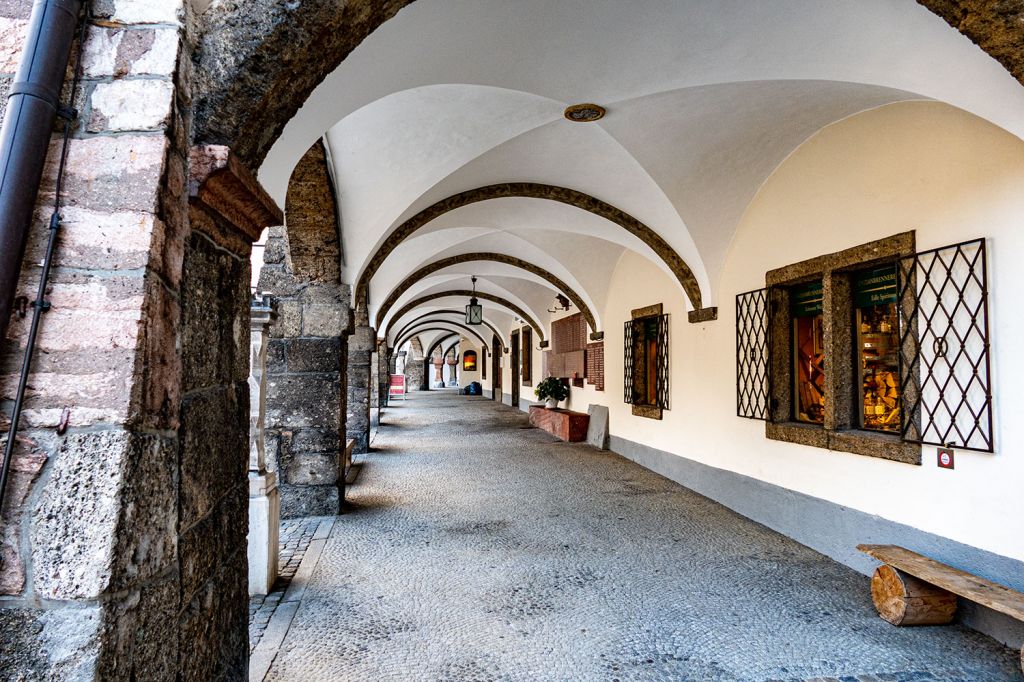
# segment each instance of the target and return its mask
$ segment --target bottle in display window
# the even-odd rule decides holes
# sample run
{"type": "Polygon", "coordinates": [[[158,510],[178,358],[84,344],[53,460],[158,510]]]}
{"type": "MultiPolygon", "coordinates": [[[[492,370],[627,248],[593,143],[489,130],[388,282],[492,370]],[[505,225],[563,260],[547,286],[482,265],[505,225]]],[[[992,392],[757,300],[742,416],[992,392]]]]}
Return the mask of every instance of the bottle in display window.
{"type": "Polygon", "coordinates": [[[867,430],[894,433],[899,433],[901,429],[900,413],[899,350],[896,271],[895,266],[885,266],[856,273],[854,280],[854,296],[857,364],[861,394],[860,427],[867,430]]]}
{"type": "Polygon", "coordinates": [[[793,344],[794,411],[793,418],[797,421],[815,424],[823,424],[825,407],[825,372],[826,354],[824,348],[823,321],[823,284],[819,281],[793,287],[791,291],[791,313],[793,320],[793,344]]]}

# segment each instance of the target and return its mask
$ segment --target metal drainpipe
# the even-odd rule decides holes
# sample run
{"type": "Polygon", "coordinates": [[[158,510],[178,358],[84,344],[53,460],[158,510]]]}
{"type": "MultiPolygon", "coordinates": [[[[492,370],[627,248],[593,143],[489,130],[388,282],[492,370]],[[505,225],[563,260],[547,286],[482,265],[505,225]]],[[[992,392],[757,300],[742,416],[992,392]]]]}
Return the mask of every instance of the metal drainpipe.
{"type": "Polygon", "coordinates": [[[75,79],[71,92],[72,106],[77,85],[87,21],[79,22],[81,0],[38,0],[33,7],[25,48],[14,84],[11,89],[7,111],[0,134],[0,340],[5,338],[30,226],[33,221],[35,206],[55,118],[59,112],[65,120],[54,201],[54,210],[49,223],[49,235],[16,395],[0,471],[0,512],[3,505],[41,315],[50,306],[45,298],[47,283],[60,226],[61,189],[73,119],[78,115],[71,109],[57,110],[75,32],[79,32],[80,42],[75,79]]]}
{"type": "Polygon", "coordinates": [[[13,305],[29,228],[32,223],[35,206],[62,88],[81,7],[81,0],[37,0],[33,7],[25,48],[14,83],[10,91],[6,113],[0,133],[0,339],[5,338],[13,305]]]}

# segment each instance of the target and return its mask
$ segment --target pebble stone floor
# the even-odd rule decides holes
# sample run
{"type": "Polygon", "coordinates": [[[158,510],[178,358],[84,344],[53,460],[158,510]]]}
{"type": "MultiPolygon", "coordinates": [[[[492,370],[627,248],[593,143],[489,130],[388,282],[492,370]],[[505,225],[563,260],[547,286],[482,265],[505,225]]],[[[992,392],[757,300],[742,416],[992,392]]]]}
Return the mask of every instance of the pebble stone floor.
{"type": "Polygon", "coordinates": [[[390,406],[356,485],[349,489],[350,511],[337,520],[266,680],[792,680],[893,681],[954,680],[989,681],[1022,679],[1016,653],[962,626],[895,628],[880,620],[871,605],[868,578],[612,453],[563,443],[527,425],[525,415],[485,399],[432,390],[390,406]]]}
{"type": "Polygon", "coordinates": [[[287,519],[281,522],[279,534],[279,573],[268,595],[257,595],[250,597],[249,610],[249,634],[250,652],[254,649],[261,639],[271,618],[279,605],[303,559],[311,541],[323,518],[319,517],[287,519]]]}

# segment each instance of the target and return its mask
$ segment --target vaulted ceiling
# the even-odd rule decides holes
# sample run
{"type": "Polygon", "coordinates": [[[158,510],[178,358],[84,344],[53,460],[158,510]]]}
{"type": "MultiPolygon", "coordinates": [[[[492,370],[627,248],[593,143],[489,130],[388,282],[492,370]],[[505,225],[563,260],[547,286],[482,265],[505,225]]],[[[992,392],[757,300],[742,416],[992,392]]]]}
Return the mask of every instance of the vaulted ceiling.
{"type": "MultiPolygon", "coordinates": [[[[772,0],[646,0],[640,4],[609,0],[418,0],[369,36],[311,96],[267,157],[259,176],[272,195],[282,202],[292,167],[318,137],[327,139],[341,209],[344,281],[355,285],[387,238],[409,217],[452,195],[495,183],[528,182],[572,188],[619,208],[653,230],[689,266],[706,305],[717,305],[716,283],[737,225],[761,185],[796,148],[824,127],[864,111],[902,101],[932,99],[950,103],[1024,137],[1024,90],[998,63],[926,9],[909,0],[772,0]],[[575,124],[562,118],[565,106],[593,101],[608,109],[601,121],[575,124]]],[[[575,206],[539,198],[507,197],[470,204],[433,218],[395,248],[369,279],[369,319],[405,277],[426,263],[469,252],[505,253],[538,265],[572,288],[601,321],[611,272],[626,249],[637,252],[671,275],[669,264],[650,243],[605,218],[575,206]]],[[[381,325],[395,331],[428,310],[462,308],[465,299],[435,300],[396,319],[403,305],[426,294],[470,288],[470,275],[479,276],[479,289],[513,302],[536,319],[544,321],[557,289],[536,275],[502,263],[462,263],[439,270],[403,291],[381,325]]],[[[485,301],[486,316],[504,331],[515,323],[514,313],[485,301]]]]}

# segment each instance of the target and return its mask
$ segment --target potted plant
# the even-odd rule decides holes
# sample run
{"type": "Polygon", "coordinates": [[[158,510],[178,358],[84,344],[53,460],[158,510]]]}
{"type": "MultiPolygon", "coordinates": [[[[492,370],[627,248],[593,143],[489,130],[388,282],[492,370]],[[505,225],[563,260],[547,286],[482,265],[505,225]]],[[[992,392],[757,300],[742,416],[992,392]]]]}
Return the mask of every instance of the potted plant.
{"type": "Polygon", "coordinates": [[[549,377],[542,380],[535,389],[535,394],[539,399],[544,401],[546,408],[551,409],[557,408],[558,403],[569,398],[569,388],[559,379],[555,377],[549,377]]]}

